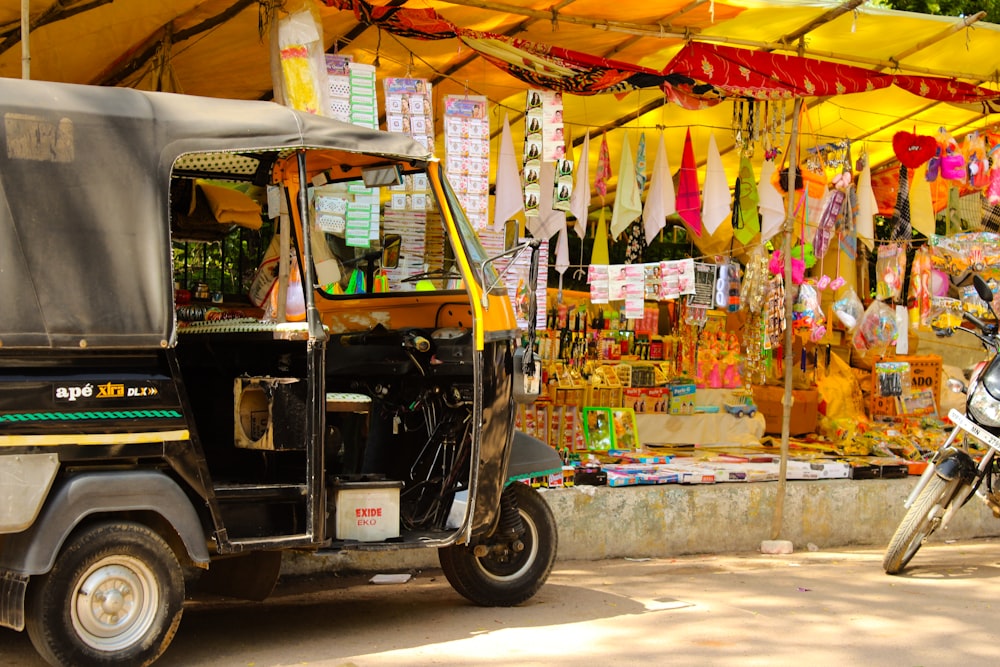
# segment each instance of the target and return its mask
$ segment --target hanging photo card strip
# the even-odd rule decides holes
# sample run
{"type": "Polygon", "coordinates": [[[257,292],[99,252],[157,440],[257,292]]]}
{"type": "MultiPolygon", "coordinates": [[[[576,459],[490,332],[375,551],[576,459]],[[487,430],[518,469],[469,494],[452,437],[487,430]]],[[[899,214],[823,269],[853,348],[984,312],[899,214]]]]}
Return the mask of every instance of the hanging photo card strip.
{"type": "Polygon", "coordinates": [[[662,270],[660,261],[652,263],[647,263],[642,265],[644,274],[644,291],[646,299],[657,300],[661,298],[662,286],[662,277],[661,279],[662,270]]]}
{"type": "Polygon", "coordinates": [[[661,284],[660,295],[660,300],[675,299],[682,295],[695,294],[695,285],[694,262],[690,259],[683,260],[665,261],[660,263],[661,284]]]}
{"type": "Polygon", "coordinates": [[[522,174],[525,202],[525,215],[530,218],[539,216],[538,208],[541,198],[538,184],[544,148],[543,133],[544,118],[543,97],[547,91],[529,89],[526,94],[524,124],[525,137],[522,158],[523,165],[522,174]]]}
{"type": "Polygon", "coordinates": [[[573,176],[573,161],[566,159],[556,159],[556,177],[554,186],[553,201],[553,210],[570,211],[569,201],[572,195],[574,179],[573,176]]]}
{"type": "Polygon", "coordinates": [[[610,302],[609,293],[609,267],[606,265],[595,265],[591,264],[588,268],[588,274],[587,279],[590,289],[590,295],[591,303],[596,304],[604,304],[610,302]]]}
{"type": "Polygon", "coordinates": [[[433,149],[434,138],[431,96],[432,84],[425,79],[399,78],[388,77],[383,82],[385,101],[386,124],[388,131],[406,134],[428,149],[433,149]]]}
{"type": "Polygon", "coordinates": [[[623,296],[625,301],[625,317],[628,319],[638,320],[642,319],[645,315],[644,288],[641,274],[642,270],[642,265],[628,265],[632,268],[636,269],[640,272],[638,278],[626,283],[623,296]]]}
{"type": "Polygon", "coordinates": [[[609,298],[612,300],[622,300],[626,298],[629,286],[636,286],[641,300],[643,291],[644,270],[643,265],[637,264],[627,264],[625,265],[613,265],[608,268],[609,290],[609,298]]]}
{"type": "Polygon", "coordinates": [[[563,120],[563,109],[562,92],[545,90],[540,92],[542,102],[540,115],[542,123],[543,146],[542,159],[546,161],[555,161],[566,157],[563,120]]]}
{"type": "Polygon", "coordinates": [[[487,115],[487,98],[480,96],[463,96],[454,95],[445,97],[445,116],[444,120],[447,176],[474,228],[480,231],[488,226],[489,123],[487,115]]]}

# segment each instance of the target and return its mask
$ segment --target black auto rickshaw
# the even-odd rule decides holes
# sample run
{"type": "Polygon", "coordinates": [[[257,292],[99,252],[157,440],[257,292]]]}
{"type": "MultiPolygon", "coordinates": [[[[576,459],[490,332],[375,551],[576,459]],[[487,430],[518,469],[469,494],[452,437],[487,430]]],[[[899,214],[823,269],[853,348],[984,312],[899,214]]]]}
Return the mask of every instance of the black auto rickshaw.
{"type": "Polygon", "coordinates": [[[537,364],[504,288],[503,269],[517,253],[531,253],[531,269],[537,271],[537,246],[527,244],[487,255],[434,158],[406,136],[369,130],[266,103],[210,99],[122,89],[0,79],[0,498],[0,625],[28,632],[39,653],[53,665],[149,665],[165,650],[180,622],[186,580],[213,591],[251,599],[265,598],[277,580],[282,551],[438,549],[445,575],[458,592],[479,605],[515,605],[531,597],[545,581],[554,562],[557,535],[552,515],[538,491],[513,479],[556,471],[562,462],[545,444],[514,432],[515,402],[537,394],[537,364]],[[207,192],[241,184],[269,193],[258,219],[273,220],[279,250],[270,303],[259,313],[238,315],[203,298],[178,307],[176,243],[183,238],[210,244],[231,228],[199,215],[207,192]],[[366,239],[352,238],[321,215],[342,205],[368,204],[366,239]],[[390,224],[391,196],[418,181],[427,215],[390,224]],[[302,312],[289,306],[298,288],[302,312]]]}

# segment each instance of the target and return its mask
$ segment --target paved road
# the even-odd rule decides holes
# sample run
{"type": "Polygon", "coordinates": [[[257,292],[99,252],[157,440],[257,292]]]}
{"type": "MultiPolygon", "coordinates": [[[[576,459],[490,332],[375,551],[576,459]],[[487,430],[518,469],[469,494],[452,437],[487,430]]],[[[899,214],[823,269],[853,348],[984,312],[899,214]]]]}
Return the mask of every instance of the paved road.
{"type": "MultiPolygon", "coordinates": [[[[996,630],[1000,591],[1000,540],[925,546],[902,576],[888,577],[880,569],[881,551],[800,552],[789,556],[700,556],[671,559],[560,562],[548,585],[527,605],[509,610],[472,607],[450,590],[439,571],[422,572],[403,585],[369,585],[364,577],[286,581],[266,603],[252,604],[207,600],[190,604],[176,639],[157,667],[230,666],[273,667],[297,665],[368,667],[409,665],[661,665],[818,666],[833,665],[952,666],[962,664],[997,664],[996,630]]],[[[0,629],[0,665],[41,666],[24,635],[0,629]]]]}

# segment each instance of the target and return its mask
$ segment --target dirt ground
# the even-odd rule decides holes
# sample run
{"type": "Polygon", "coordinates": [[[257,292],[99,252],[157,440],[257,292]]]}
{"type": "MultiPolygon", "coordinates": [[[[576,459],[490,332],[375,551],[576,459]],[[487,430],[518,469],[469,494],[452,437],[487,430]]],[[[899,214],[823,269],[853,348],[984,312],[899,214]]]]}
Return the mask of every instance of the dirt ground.
{"type": "MultiPolygon", "coordinates": [[[[547,585],[529,602],[517,608],[478,608],[453,593],[440,571],[416,572],[407,584],[368,584],[369,576],[301,578],[281,582],[273,597],[263,603],[237,603],[215,598],[190,602],[175,641],[157,665],[165,667],[231,665],[263,667],[302,665],[369,667],[392,665],[618,665],[650,664],[799,666],[804,665],[956,665],[964,662],[995,663],[995,605],[1000,575],[1000,540],[987,540],[925,546],[902,576],[889,577],[881,571],[881,551],[868,549],[796,553],[779,557],[756,554],[652,559],[559,562],[547,585]]],[[[41,665],[25,635],[5,630],[0,631],[0,665],[41,665]]]]}

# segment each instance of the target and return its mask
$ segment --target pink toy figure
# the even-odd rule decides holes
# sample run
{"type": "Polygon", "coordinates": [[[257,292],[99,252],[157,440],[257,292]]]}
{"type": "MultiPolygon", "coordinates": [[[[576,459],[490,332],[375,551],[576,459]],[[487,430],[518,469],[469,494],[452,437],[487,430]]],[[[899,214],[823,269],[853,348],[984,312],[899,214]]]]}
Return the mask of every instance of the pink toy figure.
{"type": "Polygon", "coordinates": [[[730,332],[727,351],[724,359],[723,386],[727,388],[740,388],[743,384],[740,369],[741,358],[740,351],[740,344],[738,338],[735,333],[730,332]]]}

